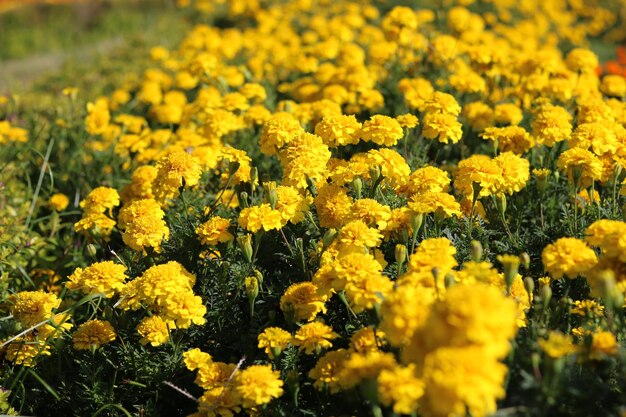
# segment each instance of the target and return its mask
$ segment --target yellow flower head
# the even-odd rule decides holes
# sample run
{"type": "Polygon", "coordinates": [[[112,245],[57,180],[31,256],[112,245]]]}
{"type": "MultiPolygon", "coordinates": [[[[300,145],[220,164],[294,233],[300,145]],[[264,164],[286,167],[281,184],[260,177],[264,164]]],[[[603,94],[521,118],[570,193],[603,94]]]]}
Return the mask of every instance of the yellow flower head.
{"type": "Polygon", "coordinates": [[[74,349],[79,350],[97,349],[101,346],[115,340],[117,336],[115,331],[111,324],[107,321],[105,321],[94,319],[80,325],[73,335],[73,343],[74,349]]]}
{"type": "Polygon", "coordinates": [[[299,351],[304,351],[305,354],[319,354],[323,350],[332,347],[332,342],[330,341],[340,336],[335,333],[331,327],[323,323],[316,321],[304,325],[297,330],[292,341],[293,345],[299,347],[299,351]]]}
{"type": "Polygon", "coordinates": [[[68,281],[66,287],[71,290],[80,290],[85,294],[95,294],[102,293],[109,299],[124,287],[124,281],[129,278],[126,274],[126,266],[117,264],[112,261],[103,261],[91,265],[85,268],[77,268],[72,275],[68,276],[68,281]]]}
{"type": "Polygon", "coordinates": [[[270,359],[274,359],[283,350],[287,348],[293,338],[290,333],[278,327],[269,327],[259,334],[258,339],[258,347],[264,350],[270,359]]]}
{"type": "Polygon", "coordinates": [[[48,203],[54,210],[58,211],[62,211],[66,209],[68,207],[69,203],[69,199],[65,194],[59,193],[54,193],[50,198],[48,202],[48,203]]]}
{"type": "Polygon", "coordinates": [[[159,346],[167,342],[170,336],[167,324],[159,315],[152,315],[143,319],[137,327],[137,331],[141,337],[139,341],[143,346],[149,343],[153,346],[159,346]]]}
{"type": "Polygon", "coordinates": [[[214,216],[204,223],[197,227],[196,233],[200,239],[202,244],[207,245],[216,245],[220,243],[228,242],[234,240],[234,237],[228,230],[230,226],[230,220],[218,216],[214,216]]]}
{"type": "Polygon", "coordinates": [[[594,251],[590,248],[580,239],[564,237],[559,239],[555,242],[546,246],[542,253],[542,261],[544,266],[544,270],[550,274],[555,280],[565,276],[571,279],[575,279],[579,274],[584,274],[596,265],[598,260],[594,251]]]}
{"type": "Polygon", "coordinates": [[[237,373],[234,380],[235,385],[235,389],[242,399],[242,404],[245,408],[249,408],[263,405],[269,403],[272,399],[280,397],[283,393],[283,382],[280,378],[280,372],[272,370],[271,366],[267,365],[253,365],[237,373]]]}
{"type": "Polygon", "coordinates": [[[317,287],[311,282],[301,282],[293,284],[287,288],[280,301],[280,307],[285,316],[295,321],[312,321],[320,312],[325,313],[326,309],[325,305],[326,297],[319,295],[317,287]]]}

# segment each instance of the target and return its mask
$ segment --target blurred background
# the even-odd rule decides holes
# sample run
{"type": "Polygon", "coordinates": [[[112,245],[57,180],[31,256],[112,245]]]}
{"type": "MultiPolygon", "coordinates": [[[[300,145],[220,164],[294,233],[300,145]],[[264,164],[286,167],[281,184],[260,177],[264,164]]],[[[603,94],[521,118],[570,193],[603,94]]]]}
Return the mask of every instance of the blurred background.
{"type": "Polygon", "coordinates": [[[184,13],[178,8],[173,0],[0,0],[0,94],[15,93],[30,87],[36,82],[47,83],[46,76],[52,76],[60,70],[68,74],[80,72],[81,77],[76,77],[76,81],[89,85],[94,82],[92,71],[99,66],[104,74],[111,65],[124,71],[125,56],[145,53],[148,46],[161,45],[168,47],[176,45],[189,25],[184,13]]]}

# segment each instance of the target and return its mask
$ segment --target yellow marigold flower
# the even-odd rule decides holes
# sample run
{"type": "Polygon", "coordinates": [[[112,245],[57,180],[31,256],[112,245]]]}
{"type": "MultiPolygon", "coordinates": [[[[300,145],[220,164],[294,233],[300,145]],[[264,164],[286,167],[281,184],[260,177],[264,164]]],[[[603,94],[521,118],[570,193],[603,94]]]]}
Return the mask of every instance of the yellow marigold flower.
{"type": "Polygon", "coordinates": [[[132,201],[131,203],[120,210],[118,221],[119,228],[123,229],[122,238],[125,244],[135,251],[145,252],[145,247],[151,247],[158,252],[162,241],[169,239],[170,231],[164,219],[165,213],[161,208],[158,202],[153,199],[141,199],[132,201]]]}
{"type": "Polygon", "coordinates": [[[383,184],[395,190],[401,187],[405,183],[411,172],[411,170],[407,162],[399,153],[392,149],[384,148],[379,149],[374,149],[367,152],[365,160],[367,170],[368,170],[366,177],[369,178],[369,168],[373,166],[379,166],[384,179],[383,184]]]}
{"type": "Polygon", "coordinates": [[[530,178],[530,162],[526,159],[517,155],[512,152],[503,152],[492,160],[501,168],[503,181],[496,190],[498,194],[503,193],[511,195],[515,192],[518,192],[527,185],[526,184],[530,178]]]}
{"type": "Polygon", "coordinates": [[[202,298],[193,294],[191,291],[179,291],[167,295],[167,296],[160,304],[163,318],[174,322],[177,328],[185,329],[190,327],[192,323],[198,325],[202,325],[206,323],[205,315],[207,310],[203,303],[202,298]]]}
{"type": "Polygon", "coordinates": [[[263,125],[265,123],[272,117],[272,112],[262,105],[254,105],[247,109],[244,115],[244,120],[248,125],[255,126],[263,125]]]}
{"type": "Polygon", "coordinates": [[[535,116],[532,126],[533,135],[539,143],[542,143],[551,148],[556,143],[568,139],[572,131],[572,126],[571,121],[572,117],[568,111],[563,107],[546,104],[541,107],[535,116]]]}
{"type": "Polygon", "coordinates": [[[626,96],[626,78],[621,75],[605,75],[602,80],[601,84],[600,89],[605,95],[615,97],[622,97],[626,96]]]}
{"type": "Polygon", "coordinates": [[[143,346],[149,343],[153,346],[159,346],[167,342],[170,336],[167,324],[161,317],[157,315],[146,317],[141,321],[137,327],[137,331],[141,337],[139,341],[143,346]]]}
{"type": "Polygon", "coordinates": [[[591,149],[598,157],[607,153],[614,154],[617,150],[620,144],[613,128],[609,125],[603,122],[591,122],[579,124],[574,131],[569,139],[568,143],[571,148],[591,149]]]}
{"type": "Polygon", "coordinates": [[[280,303],[280,307],[287,318],[296,321],[312,321],[320,312],[325,313],[326,309],[325,305],[326,297],[319,295],[317,287],[311,282],[301,282],[290,285],[281,298],[280,303]]]}
{"type": "Polygon", "coordinates": [[[131,177],[131,182],[121,192],[122,201],[127,202],[138,199],[151,199],[155,197],[152,191],[152,185],[157,176],[157,168],[149,165],[145,165],[137,168],[133,173],[131,177]]]}
{"type": "Polygon", "coordinates": [[[345,294],[354,312],[358,314],[364,311],[372,309],[381,303],[388,293],[392,292],[393,283],[389,278],[381,274],[373,274],[360,279],[349,279],[345,286],[345,294]]]}
{"type": "Polygon", "coordinates": [[[269,156],[275,155],[277,150],[289,143],[293,138],[305,132],[298,120],[289,113],[283,112],[273,114],[270,119],[265,122],[263,128],[259,141],[261,152],[269,156]]]}
{"type": "Polygon", "coordinates": [[[263,405],[269,403],[272,399],[280,397],[283,393],[283,382],[280,378],[280,372],[272,370],[271,366],[267,365],[253,365],[236,374],[235,379],[235,389],[242,399],[242,404],[245,408],[249,408],[263,405]]]}
{"type": "Polygon", "coordinates": [[[372,379],[376,379],[383,370],[391,370],[396,368],[397,364],[394,355],[388,352],[382,352],[378,350],[372,350],[362,353],[353,352],[347,359],[343,361],[343,365],[338,377],[341,385],[344,390],[352,388],[356,386],[364,380],[372,379]]]}
{"type": "Polygon", "coordinates": [[[304,132],[292,139],[289,144],[280,150],[279,154],[279,158],[283,171],[283,185],[291,186],[301,189],[308,187],[307,178],[316,181],[326,180],[327,164],[331,156],[331,153],[328,147],[319,136],[304,132]]]}
{"type": "Polygon", "coordinates": [[[434,303],[429,316],[421,330],[415,333],[412,342],[406,353],[407,359],[418,353],[414,342],[420,343],[420,348],[427,352],[432,352],[443,346],[454,347],[463,347],[474,346],[479,347],[491,357],[495,359],[505,358],[510,349],[509,340],[515,336],[517,329],[517,307],[514,301],[506,297],[501,290],[481,283],[477,283],[471,286],[459,284],[449,288],[444,299],[434,303]]]}
{"type": "Polygon", "coordinates": [[[426,272],[432,274],[433,268],[437,268],[440,276],[442,277],[453,269],[458,264],[454,256],[456,253],[456,249],[452,244],[450,240],[446,238],[429,238],[423,240],[419,245],[414,254],[410,255],[407,272],[426,272]]]}
{"type": "Polygon", "coordinates": [[[597,264],[598,260],[594,251],[590,248],[580,239],[564,237],[559,239],[555,242],[546,246],[542,252],[542,261],[544,266],[544,270],[550,274],[555,279],[559,279],[564,276],[574,280],[578,275],[586,273],[597,264]]]}
{"type": "Polygon", "coordinates": [[[318,194],[315,198],[314,202],[319,220],[320,227],[331,228],[339,228],[346,222],[350,214],[352,202],[352,198],[348,196],[347,192],[343,187],[332,184],[326,184],[318,189],[318,194]]]}
{"type": "Polygon", "coordinates": [[[326,352],[317,362],[315,366],[308,374],[309,378],[316,380],[313,384],[318,390],[322,390],[326,388],[332,394],[339,392],[341,389],[341,384],[340,375],[343,368],[343,364],[350,355],[349,351],[345,349],[338,349],[338,350],[326,352]]]}
{"type": "Polygon", "coordinates": [[[105,101],[99,100],[95,103],[87,103],[87,110],[88,113],[85,119],[85,126],[88,133],[92,135],[99,135],[105,133],[109,127],[110,119],[110,114],[108,106],[105,101]]]}
{"type": "Polygon", "coordinates": [[[602,317],[604,314],[604,306],[600,304],[594,300],[575,300],[573,306],[569,309],[571,314],[579,315],[583,317],[593,316],[598,317],[602,317]]]}
{"type": "Polygon", "coordinates": [[[283,227],[288,222],[296,224],[304,220],[306,214],[309,210],[310,198],[307,199],[299,190],[293,187],[285,186],[280,186],[276,187],[276,193],[277,197],[276,201],[275,210],[281,213],[283,227]]]}
{"type": "Polygon", "coordinates": [[[355,332],[350,338],[350,347],[355,352],[362,353],[371,350],[378,350],[379,346],[383,346],[385,343],[384,339],[385,335],[382,331],[378,331],[372,327],[368,326],[369,327],[364,327],[355,332]]]}
{"type": "Polygon", "coordinates": [[[436,112],[438,113],[426,113],[423,119],[423,135],[428,139],[436,139],[440,142],[446,144],[450,142],[455,143],[459,142],[463,134],[462,129],[462,125],[454,114],[436,112]]]}
{"type": "Polygon", "coordinates": [[[181,186],[190,187],[197,185],[203,172],[197,159],[188,153],[183,151],[176,151],[160,159],[157,163],[157,175],[154,181],[153,190],[156,200],[163,204],[167,199],[174,198],[178,195],[179,189],[181,186]]]}
{"type": "Polygon", "coordinates": [[[435,213],[436,216],[444,217],[461,216],[460,205],[451,194],[440,192],[435,193],[431,192],[426,192],[419,194],[414,194],[406,205],[415,213],[422,214],[435,213]]]}
{"type": "Polygon", "coordinates": [[[77,268],[72,275],[68,276],[68,281],[65,286],[71,290],[80,290],[85,294],[97,294],[101,293],[110,298],[123,288],[125,280],[129,278],[126,273],[126,266],[117,264],[112,261],[103,261],[91,265],[85,268],[77,268]]]}
{"type": "Polygon", "coordinates": [[[352,206],[351,215],[350,217],[354,220],[361,220],[369,226],[375,226],[380,229],[384,229],[386,227],[387,223],[391,216],[391,210],[389,206],[383,205],[373,199],[367,198],[356,200],[352,206]]]}
{"type": "Polygon", "coordinates": [[[503,152],[512,152],[518,155],[521,155],[530,150],[535,145],[534,140],[524,128],[519,126],[507,126],[505,127],[487,127],[481,135],[483,139],[491,140],[497,143],[497,148],[503,152]]]}
{"type": "Polygon", "coordinates": [[[595,53],[588,49],[580,48],[575,48],[567,54],[565,62],[567,66],[571,71],[585,73],[594,73],[599,64],[598,58],[595,53]]]}
{"type": "Polygon", "coordinates": [[[428,166],[418,169],[411,174],[405,184],[398,190],[405,195],[422,194],[427,192],[438,193],[443,193],[448,192],[450,185],[450,179],[447,173],[439,168],[431,166],[428,166]]]}
{"type": "Polygon", "coordinates": [[[578,350],[573,344],[573,340],[570,335],[566,335],[558,331],[551,331],[549,334],[547,339],[539,339],[538,344],[546,355],[554,359],[557,359],[574,353],[578,350]]]}
{"type": "Polygon", "coordinates": [[[382,236],[376,229],[368,227],[366,223],[362,220],[354,220],[349,222],[343,227],[340,230],[337,236],[337,241],[340,246],[340,251],[344,250],[348,251],[354,249],[360,250],[365,247],[370,248],[377,247],[382,242],[382,236]]]}
{"type": "Polygon", "coordinates": [[[108,210],[110,210],[120,204],[120,197],[118,193],[115,189],[107,187],[97,187],[90,192],[85,199],[80,202],[80,207],[84,209],[86,212],[99,213],[103,213],[108,210]]]}
{"type": "Polygon", "coordinates": [[[585,231],[585,241],[591,245],[602,249],[603,256],[613,258],[617,258],[626,262],[626,223],[617,220],[601,219],[591,224],[585,231]]]}
{"type": "Polygon", "coordinates": [[[358,143],[361,132],[362,124],[356,120],[355,115],[330,115],[324,117],[315,127],[315,134],[321,137],[325,144],[332,148],[358,143]]]}
{"type": "Polygon", "coordinates": [[[398,121],[388,116],[380,115],[374,115],[364,123],[360,135],[363,140],[385,146],[393,146],[403,137],[404,133],[401,126],[398,121]]]}
{"type": "Polygon", "coordinates": [[[112,230],[115,226],[116,222],[102,213],[90,212],[89,211],[84,213],[82,218],[73,225],[76,232],[86,232],[93,230],[94,234],[103,236],[106,238],[110,235],[112,230]]]}
{"type": "Polygon", "coordinates": [[[396,119],[400,125],[404,128],[411,129],[418,125],[419,121],[417,117],[412,114],[409,113],[405,114],[396,116],[396,119]]]}
{"type": "MultiPolygon", "coordinates": [[[[381,265],[371,254],[357,251],[340,254],[342,255],[330,262],[324,263],[320,269],[316,272],[313,278],[313,283],[316,285],[318,293],[325,295],[330,295],[333,291],[338,292],[344,289],[348,281],[358,281],[366,278],[369,276],[377,276],[381,275],[382,269],[381,265]]],[[[327,250],[327,252],[334,249],[334,242],[327,250]]]]}
{"type": "Polygon", "coordinates": [[[472,346],[468,347],[448,347],[437,349],[425,357],[422,378],[425,390],[420,403],[421,409],[426,415],[437,416],[464,416],[470,414],[477,417],[483,417],[493,414],[497,408],[496,401],[505,397],[505,391],[503,385],[507,372],[506,366],[493,358],[485,351],[479,347],[472,346]]]}
{"type": "Polygon", "coordinates": [[[398,86],[399,90],[403,93],[405,100],[410,108],[416,109],[422,112],[425,110],[426,102],[432,95],[435,91],[430,81],[424,78],[417,78],[413,79],[409,78],[404,78],[399,81],[398,86]]]}
{"type": "Polygon", "coordinates": [[[504,103],[498,104],[494,107],[494,122],[509,125],[516,125],[520,124],[523,119],[523,114],[522,110],[518,105],[511,103],[504,103]]]}
{"type": "Polygon", "coordinates": [[[231,380],[236,371],[236,364],[229,364],[221,362],[214,362],[210,360],[202,364],[200,364],[197,376],[195,380],[195,383],[206,390],[212,390],[227,385],[228,381],[231,380]]]}
{"type": "Polygon", "coordinates": [[[232,181],[233,184],[245,183],[249,183],[251,180],[250,174],[251,170],[251,159],[245,151],[228,147],[222,148],[218,159],[221,163],[222,175],[221,179],[223,184],[225,184],[229,177],[229,167],[231,163],[238,163],[239,167],[233,176],[232,181]]]}
{"type": "Polygon", "coordinates": [[[205,391],[199,400],[198,412],[191,415],[188,417],[217,416],[233,416],[240,413],[242,402],[241,395],[237,392],[235,388],[228,385],[221,385],[205,391]]]}
{"type": "Polygon", "coordinates": [[[53,317],[52,310],[60,306],[61,301],[54,293],[46,293],[42,291],[23,291],[18,293],[11,295],[8,300],[11,305],[11,313],[15,319],[19,321],[26,328],[33,326],[53,317]]]}
{"type": "Polygon", "coordinates": [[[113,326],[107,321],[105,321],[94,319],[81,324],[73,335],[73,345],[74,349],[79,350],[97,349],[103,345],[111,342],[115,340],[117,336],[113,326]]]}
{"type": "Polygon", "coordinates": [[[459,162],[457,171],[454,182],[455,188],[462,194],[471,199],[475,191],[474,187],[474,183],[479,184],[480,190],[478,194],[478,198],[486,197],[496,192],[504,181],[502,174],[502,168],[494,161],[485,155],[475,154],[459,162]]]}
{"type": "Polygon", "coordinates": [[[202,245],[216,245],[220,243],[228,242],[234,240],[234,237],[228,230],[230,226],[230,220],[218,216],[214,216],[196,228],[196,233],[200,239],[202,245]]]}
{"type": "Polygon", "coordinates": [[[380,323],[380,328],[384,333],[387,340],[394,346],[399,347],[407,344],[416,330],[423,325],[430,311],[430,307],[436,298],[435,292],[432,288],[420,287],[406,285],[397,288],[386,296],[382,304],[381,311],[382,319],[380,323]]]}
{"type": "Polygon", "coordinates": [[[494,111],[490,106],[482,102],[472,102],[463,106],[463,115],[473,130],[480,132],[493,125],[494,119],[494,111]]]}
{"type": "Polygon", "coordinates": [[[315,321],[301,326],[296,332],[292,341],[293,345],[299,347],[299,350],[308,355],[313,354],[318,354],[323,350],[332,347],[332,342],[330,341],[340,336],[335,333],[331,327],[321,322],[315,321]]]}
{"type": "Polygon", "coordinates": [[[380,373],[377,379],[378,395],[381,404],[392,408],[393,412],[397,414],[410,414],[415,412],[418,406],[418,402],[424,393],[424,382],[415,376],[415,368],[412,364],[405,367],[401,366],[390,369],[383,369],[380,373]]]}
{"type": "Polygon", "coordinates": [[[243,209],[240,213],[238,220],[239,225],[250,232],[255,233],[262,229],[265,231],[274,230],[279,230],[283,225],[281,212],[271,208],[270,204],[262,204],[259,206],[254,206],[243,209]]]}
{"type": "Polygon", "coordinates": [[[197,348],[193,348],[183,353],[183,359],[186,367],[191,371],[204,367],[209,363],[212,362],[212,358],[210,354],[204,352],[197,348]]]}
{"type": "Polygon", "coordinates": [[[449,114],[457,116],[461,113],[461,108],[455,98],[451,95],[447,93],[436,91],[431,96],[426,102],[425,111],[431,113],[440,113],[449,114]]]}
{"type": "Polygon", "coordinates": [[[593,360],[599,360],[609,356],[617,356],[619,351],[619,345],[614,334],[608,331],[600,331],[593,334],[590,349],[589,358],[593,360]]]}
{"type": "Polygon", "coordinates": [[[258,339],[258,347],[264,350],[268,357],[273,360],[279,355],[281,351],[287,348],[291,342],[292,338],[290,333],[278,327],[269,327],[259,334],[258,339]]]}
{"type": "Polygon", "coordinates": [[[26,336],[17,338],[6,346],[6,350],[4,354],[4,359],[12,362],[17,365],[21,365],[29,367],[35,366],[38,359],[44,356],[51,356],[51,345],[44,339],[32,336],[31,334],[26,336]]]}
{"type": "Polygon", "coordinates": [[[487,283],[491,285],[498,284],[504,284],[504,281],[499,272],[494,268],[490,262],[481,261],[481,262],[468,261],[464,263],[462,269],[457,274],[457,279],[459,283],[467,285],[472,285],[477,282],[487,283]]]}
{"type": "Polygon", "coordinates": [[[66,209],[68,207],[69,203],[69,199],[65,194],[59,193],[54,193],[50,198],[48,202],[48,203],[54,210],[58,211],[62,211],[66,209]]]}

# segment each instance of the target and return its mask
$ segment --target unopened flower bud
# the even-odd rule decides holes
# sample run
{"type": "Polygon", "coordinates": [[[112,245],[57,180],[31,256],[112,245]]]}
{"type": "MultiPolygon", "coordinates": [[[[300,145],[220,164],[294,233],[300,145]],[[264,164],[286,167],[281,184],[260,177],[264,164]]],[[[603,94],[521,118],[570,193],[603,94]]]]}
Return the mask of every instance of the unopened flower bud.
{"type": "Polygon", "coordinates": [[[250,182],[252,187],[254,187],[257,183],[258,185],[258,170],[256,167],[252,167],[250,171],[250,182]]]}
{"type": "Polygon", "coordinates": [[[549,285],[545,285],[540,288],[540,293],[542,304],[544,309],[548,306],[552,297],[552,291],[550,286],[549,285]]]}
{"type": "Polygon", "coordinates": [[[498,211],[500,215],[504,218],[507,207],[507,200],[505,194],[501,194],[496,196],[496,206],[498,211]]]}
{"type": "Polygon", "coordinates": [[[95,258],[97,254],[97,247],[93,244],[88,244],[86,248],[87,250],[88,255],[93,258],[95,258]]]}
{"type": "Polygon", "coordinates": [[[514,255],[510,255],[501,255],[497,256],[497,259],[503,266],[507,290],[507,295],[509,292],[514,280],[517,278],[519,269],[520,262],[520,258],[514,255]]]}
{"type": "Polygon", "coordinates": [[[352,187],[356,196],[357,199],[360,199],[362,194],[363,183],[360,177],[356,177],[352,182],[352,187]]]}
{"type": "Polygon", "coordinates": [[[245,289],[247,297],[249,301],[250,307],[250,313],[251,317],[254,316],[254,306],[255,300],[259,293],[259,284],[257,278],[253,276],[245,277],[245,289]]]}
{"type": "Polygon", "coordinates": [[[322,243],[323,241],[324,248],[327,248],[334,240],[338,233],[336,229],[332,228],[328,229],[322,238],[322,243]]]}
{"type": "Polygon", "coordinates": [[[248,234],[237,237],[237,242],[239,247],[247,261],[250,263],[252,262],[253,251],[252,246],[252,239],[250,234],[248,234]]]}
{"type": "Polygon", "coordinates": [[[405,245],[401,244],[397,244],[395,247],[395,259],[397,264],[401,266],[402,265],[403,265],[407,258],[408,252],[407,248],[405,245]]]}
{"type": "Polygon", "coordinates": [[[249,206],[248,197],[248,193],[244,191],[242,191],[239,195],[239,201],[242,207],[244,208],[248,208],[249,206]]]}
{"type": "Polygon", "coordinates": [[[274,209],[277,201],[277,199],[276,182],[272,181],[270,182],[265,182],[263,183],[263,187],[265,194],[265,196],[267,201],[270,205],[272,209],[274,209]]]}
{"type": "Polygon", "coordinates": [[[240,166],[240,163],[236,161],[229,161],[228,167],[229,171],[229,175],[232,176],[236,173],[240,166]]]}
{"type": "Polygon", "coordinates": [[[524,252],[519,256],[521,264],[524,266],[524,267],[527,271],[530,267],[530,257],[528,253],[526,252],[524,252]]]}
{"type": "Polygon", "coordinates": [[[472,261],[476,262],[480,262],[482,260],[483,252],[483,247],[481,243],[479,241],[473,240],[470,245],[471,245],[471,257],[472,261]]]}
{"type": "Polygon", "coordinates": [[[424,218],[424,214],[420,213],[411,213],[410,218],[410,222],[411,228],[413,229],[413,233],[415,236],[418,232],[423,223],[424,218]]]}
{"type": "Polygon", "coordinates": [[[457,281],[456,282],[456,277],[450,272],[445,275],[445,279],[444,283],[446,288],[449,288],[455,285],[457,281]]]}

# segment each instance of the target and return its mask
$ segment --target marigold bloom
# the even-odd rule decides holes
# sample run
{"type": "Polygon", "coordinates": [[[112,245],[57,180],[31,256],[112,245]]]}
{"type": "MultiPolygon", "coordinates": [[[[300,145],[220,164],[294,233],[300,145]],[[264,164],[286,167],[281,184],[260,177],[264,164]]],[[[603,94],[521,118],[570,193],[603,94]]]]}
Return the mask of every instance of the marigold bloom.
{"type": "Polygon", "coordinates": [[[200,239],[202,245],[216,245],[220,243],[228,242],[234,240],[234,237],[228,230],[230,226],[230,220],[218,216],[214,216],[196,228],[196,233],[200,239]]]}
{"type": "Polygon", "coordinates": [[[432,288],[420,287],[407,285],[399,287],[387,295],[382,303],[381,312],[382,319],[380,324],[380,328],[384,333],[386,338],[390,344],[397,347],[408,344],[415,330],[422,326],[426,319],[430,311],[430,307],[436,298],[436,293],[432,288]]]}
{"type": "Polygon", "coordinates": [[[403,137],[404,133],[402,128],[398,121],[388,116],[380,115],[374,115],[364,123],[360,135],[363,140],[385,146],[393,146],[403,137]]]}
{"type": "Polygon", "coordinates": [[[554,359],[556,359],[576,352],[577,348],[573,344],[572,336],[563,334],[557,331],[551,331],[549,334],[547,339],[541,339],[537,342],[546,355],[554,359]]]}
{"type": "Polygon", "coordinates": [[[342,369],[339,375],[340,384],[344,390],[354,387],[365,380],[372,379],[376,379],[383,370],[391,370],[396,368],[397,364],[394,355],[388,352],[382,352],[378,350],[371,350],[363,353],[352,353],[343,363],[342,369]]]}
{"type": "Polygon", "coordinates": [[[253,233],[257,233],[261,228],[265,231],[274,230],[278,230],[283,226],[281,213],[277,210],[271,208],[270,204],[261,204],[260,206],[256,206],[245,208],[241,211],[238,220],[240,226],[253,233]]]}
{"type": "Polygon", "coordinates": [[[463,135],[461,123],[457,121],[457,116],[449,113],[426,113],[423,119],[423,136],[429,139],[436,139],[440,142],[446,144],[450,142],[455,143],[459,142],[463,135]]]}
{"type": "Polygon", "coordinates": [[[170,336],[167,324],[159,315],[152,315],[154,316],[145,317],[137,327],[137,331],[141,337],[139,341],[143,346],[149,343],[153,346],[158,346],[167,342],[170,336]]]}
{"type": "Polygon", "coordinates": [[[73,335],[73,345],[74,349],[79,350],[97,349],[103,345],[111,342],[115,340],[117,336],[115,331],[111,324],[107,321],[105,321],[94,319],[80,325],[73,335]]]}
{"type": "Polygon", "coordinates": [[[212,361],[211,355],[197,348],[193,348],[183,353],[183,360],[188,370],[192,371],[205,366],[212,361]]]}
{"type": "Polygon", "coordinates": [[[347,219],[350,213],[352,202],[352,198],[348,196],[347,191],[342,187],[332,184],[326,184],[318,189],[318,194],[315,198],[314,202],[319,220],[320,227],[331,228],[337,228],[342,226],[347,219]]]}
{"type": "Polygon", "coordinates": [[[77,268],[72,275],[68,276],[68,281],[65,286],[71,290],[80,290],[85,294],[96,294],[101,293],[110,298],[123,288],[125,280],[129,278],[126,273],[126,266],[117,264],[112,261],[103,261],[91,265],[85,268],[77,268]]]}
{"type": "Polygon", "coordinates": [[[506,396],[503,385],[507,370],[506,366],[489,356],[482,348],[474,347],[448,347],[438,349],[425,356],[422,378],[425,389],[420,403],[421,409],[428,415],[435,417],[441,417],[453,415],[463,416],[467,414],[467,410],[473,416],[482,417],[493,414],[497,409],[496,401],[506,396]]]}
{"type": "Polygon", "coordinates": [[[411,174],[405,184],[398,190],[405,195],[422,194],[427,192],[438,193],[443,193],[448,192],[450,185],[450,179],[447,173],[439,168],[431,166],[428,166],[418,169],[411,174]]]}
{"type": "Polygon", "coordinates": [[[86,212],[99,213],[103,213],[108,210],[110,210],[120,204],[120,196],[116,190],[108,187],[97,187],[90,192],[85,199],[80,202],[80,207],[84,209],[86,212]]]}
{"type": "Polygon", "coordinates": [[[267,365],[253,365],[235,374],[235,389],[242,399],[242,405],[246,408],[255,407],[269,403],[272,399],[280,397],[283,393],[283,382],[280,378],[280,372],[272,370],[271,366],[267,365]]]}
{"type": "Polygon", "coordinates": [[[315,134],[321,137],[325,144],[332,148],[358,143],[361,132],[362,124],[356,120],[355,115],[330,115],[324,117],[315,127],[315,134]]]}
{"type": "Polygon", "coordinates": [[[264,350],[270,359],[274,359],[283,350],[287,348],[293,338],[290,333],[278,327],[269,327],[259,334],[258,339],[258,347],[264,350]]]}
{"type": "Polygon", "coordinates": [[[337,237],[337,241],[340,246],[339,250],[359,250],[365,247],[369,248],[376,247],[382,242],[382,236],[376,229],[368,227],[366,223],[362,220],[354,220],[347,223],[339,232],[337,237]]]}
{"type": "Polygon", "coordinates": [[[451,194],[439,192],[437,193],[429,192],[418,194],[414,194],[407,204],[410,210],[415,213],[422,214],[434,213],[439,216],[444,217],[461,216],[460,205],[451,194]]]}
{"type": "Polygon", "coordinates": [[[287,288],[280,301],[280,307],[285,316],[295,321],[312,321],[320,312],[325,313],[326,309],[325,305],[326,297],[319,295],[317,288],[312,282],[301,282],[293,284],[287,288]]]}
{"type": "Polygon", "coordinates": [[[502,168],[494,161],[485,155],[475,154],[459,162],[457,171],[454,182],[455,188],[462,194],[467,197],[472,198],[475,191],[474,184],[477,183],[480,187],[478,198],[486,197],[497,191],[504,181],[502,174],[502,168]]]}
{"type": "Polygon", "coordinates": [[[154,248],[158,253],[162,241],[169,239],[170,231],[164,219],[165,213],[160,207],[159,203],[153,199],[142,199],[133,201],[119,211],[118,226],[123,229],[122,238],[124,242],[132,249],[137,251],[144,252],[146,247],[154,248]]]}
{"type": "Polygon", "coordinates": [[[169,199],[177,197],[181,186],[190,187],[197,185],[200,179],[202,172],[198,159],[186,152],[182,151],[176,151],[160,159],[157,163],[157,174],[153,186],[153,190],[156,200],[163,204],[169,199]]]}
{"type": "Polygon", "coordinates": [[[568,139],[572,131],[572,126],[571,122],[572,116],[563,107],[551,105],[543,105],[535,116],[532,126],[533,135],[539,143],[542,143],[551,148],[556,143],[568,139]]]}
{"type": "Polygon", "coordinates": [[[505,127],[487,127],[481,135],[483,139],[491,140],[497,143],[497,148],[503,152],[512,152],[518,155],[521,155],[530,150],[535,144],[534,140],[524,128],[519,126],[507,126],[505,127]]]}
{"type": "Polygon", "coordinates": [[[530,162],[526,159],[517,155],[512,152],[503,152],[492,160],[501,168],[503,181],[497,189],[498,195],[502,193],[511,195],[515,192],[518,192],[527,185],[526,184],[530,178],[530,162]]]}
{"type": "Polygon", "coordinates": [[[619,352],[619,345],[614,334],[608,331],[598,331],[593,334],[590,350],[589,358],[597,360],[602,359],[608,356],[617,356],[619,352]]]}
{"type": "Polygon", "coordinates": [[[332,342],[330,341],[340,336],[335,333],[331,327],[323,323],[316,321],[304,325],[297,330],[292,341],[293,345],[299,347],[299,350],[308,355],[313,354],[319,354],[324,349],[332,347],[332,342]]]}
{"type": "Polygon", "coordinates": [[[68,207],[69,203],[69,199],[66,194],[58,193],[54,193],[50,198],[48,202],[49,205],[56,211],[62,211],[66,209],[68,207]]]}
{"type": "Polygon", "coordinates": [[[305,198],[299,190],[293,187],[283,186],[277,186],[276,191],[277,198],[276,201],[275,210],[281,213],[283,227],[288,222],[296,224],[304,220],[306,214],[309,210],[310,198],[305,198]]]}
{"type": "Polygon", "coordinates": [[[601,219],[591,224],[585,231],[585,241],[590,245],[601,248],[604,257],[617,258],[622,261],[626,261],[626,223],[617,220],[601,219]]]}
{"type": "Polygon", "coordinates": [[[263,128],[259,141],[260,148],[261,152],[269,156],[276,154],[277,149],[280,149],[291,141],[295,137],[305,132],[304,131],[297,119],[290,114],[283,112],[273,114],[270,119],[265,122],[263,128]]]}
{"type": "Polygon", "coordinates": [[[345,349],[337,349],[339,350],[329,351],[324,354],[324,356],[320,357],[315,366],[308,374],[309,378],[316,380],[313,385],[319,390],[326,388],[331,394],[339,392],[341,389],[341,384],[340,375],[343,368],[343,364],[350,355],[349,351],[345,349]]]}
{"type": "Polygon", "coordinates": [[[401,414],[410,414],[416,411],[418,406],[418,402],[424,393],[424,382],[415,376],[415,370],[414,366],[410,365],[405,367],[400,366],[393,369],[383,369],[377,378],[378,396],[383,405],[392,407],[394,413],[401,414]]]}
{"type": "Polygon", "coordinates": [[[564,237],[559,239],[555,242],[546,246],[542,252],[542,261],[544,266],[544,270],[550,274],[555,279],[559,279],[565,275],[567,278],[574,279],[580,274],[584,274],[596,265],[598,260],[594,251],[590,248],[580,239],[564,237]]]}
{"type": "Polygon", "coordinates": [[[19,321],[26,328],[33,326],[53,317],[52,310],[58,308],[62,302],[54,293],[46,293],[42,291],[23,291],[10,296],[9,301],[11,305],[11,313],[15,319],[19,321]]]}

